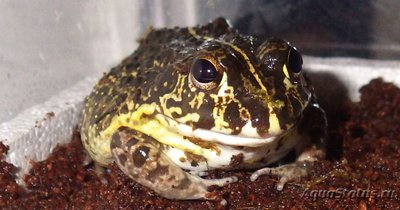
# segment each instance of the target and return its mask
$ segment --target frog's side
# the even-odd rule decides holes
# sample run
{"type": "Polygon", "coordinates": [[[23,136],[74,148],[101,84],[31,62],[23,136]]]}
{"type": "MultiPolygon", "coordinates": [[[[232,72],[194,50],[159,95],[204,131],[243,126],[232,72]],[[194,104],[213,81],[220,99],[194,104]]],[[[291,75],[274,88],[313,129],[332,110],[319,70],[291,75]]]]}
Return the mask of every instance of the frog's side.
{"type": "Polygon", "coordinates": [[[203,179],[194,174],[217,168],[229,170],[233,168],[231,162],[232,157],[243,157],[241,165],[236,164],[234,168],[261,168],[251,176],[252,181],[262,174],[275,174],[282,176],[278,188],[282,188],[284,183],[304,175],[307,170],[306,164],[324,156],[323,145],[323,135],[325,127],[325,115],[316,103],[312,88],[308,84],[301,70],[301,55],[286,42],[276,39],[266,41],[262,43],[251,37],[241,35],[231,28],[224,19],[220,18],[204,26],[189,28],[181,28],[152,30],[140,42],[138,49],[103,77],[94,88],[93,92],[86,99],[81,128],[82,142],[90,155],[98,164],[105,165],[115,160],[121,170],[137,182],[154,190],[162,196],[173,199],[214,199],[213,195],[207,191],[208,186],[217,184],[221,186],[236,181],[236,177],[211,180],[203,179]],[[294,149],[298,155],[296,162],[273,168],[262,168],[269,164],[278,160],[294,149]],[[194,172],[188,174],[181,168],[194,172]]]}

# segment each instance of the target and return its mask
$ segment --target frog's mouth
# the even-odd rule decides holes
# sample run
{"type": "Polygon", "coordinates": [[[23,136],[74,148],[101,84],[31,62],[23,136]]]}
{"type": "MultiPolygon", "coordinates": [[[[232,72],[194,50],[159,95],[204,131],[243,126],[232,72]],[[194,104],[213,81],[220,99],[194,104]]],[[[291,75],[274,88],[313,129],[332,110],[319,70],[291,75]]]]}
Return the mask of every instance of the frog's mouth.
{"type": "Polygon", "coordinates": [[[213,148],[224,146],[232,147],[239,146],[252,148],[256,148],[261,146],[265,146],[269,144],[275,144],[277,139],[281,137],[281,135],[276,135],[264,137],[256,136],[249,136],[245,134],[254,133],[251,129],[255,129],[249,124],[243,127],[246,131],[241,135],[233,135],[222,133],[216,131],[197,128],[195,129],[188,125],[179,122],[156,111],[155,105],[143,105],[133,113],[120,115],[116,123],[104,132],[111,135],[113,130],[120,126],[126,126],[141,132],[152,137],[159,142],[165,145],[168,145],[178,149],[208,158],[213,157],[219,152],[213,148]],[[205,142],[215,145],[211,148],[206,148],[203,144],[199,144],[199,142],[205,142]],[[197,142],[190,141],[195,138],[197,142]]]}
{"type": "Polygon", "coordinates": [[[158,122],[159,126],[154,129],[149,129],[154,131],[150,135],[156,139],[164,143],[178,148],[185,147],[185,149],[193,147],[187,144],[190,142],[191,143],[188,139],[190,138],[221,145],[231,146],[254,147],[258,147],[267,145],[272,143],[282,135],[272,135],[264,137],[258,135],[255,128],[251,126],[251,122],[247,123],[242,129],[241,133],[237,135],[233,135],[212,130],[208,130],[200,128],[194,128],[186,124],[177,121],[164,115],[160,114],[155,114],[150,121],[154,121],[158,122]],[[182,145],[188,145],[187,147],[182,145]],[[169,141],[169,136],[171,138],[169,141]],[[178,143],[180,145],[175,145],[178,143]]]}
{"type": "MultiPolygon", "coordinates": [[[[248,129],[238,135],[232,135],[218,132],[213,130],[209,130],[198,128],[195,129],[188,125],[179,122],[174,119],[165,116],[161,114],[155,114],[150,121],[157,121],[159,124],[150,135],[162,143],[170,146],[184,152],[188,152],[192,154],[199,155],[205,158],[209,164],[217,164],[225,165],[230,163],[232,155],[243,154],[244,161],[254,161],[260,159],[268,150],[268,148],[276,148],[281,147],[280,151],[275,151],[275,155],[269,159],[279,157],[287,152],[287,148],[291,148],[295,142],[291,141],[286,141],[284,146],[279,146],[279,143],[283,136],[295,130],[293,126],[278,135],[273,135],[265,137],[251,135],[251,137],[245,134],[254,134],[255,128],[248,124],[241,129],[248,129]]],[[[180,164],[178,160],[183,153],[176,150],[168,150],[170,157],[175,157],[175,163],[180,164]]],[[[209,165],[209,167],[214,167],[214,165],[209,165]]],[[[190,167],[186,169],[194,169],[190,167]]]]}
{"type": "Polygon", "coordinates": [[[203,128],[195,128],[195,129],[188,125],[181,123],[169,118],[165,117],[168,121],[168,128],[172,131],[184,136],[203,140],[204,141],[212,142],[232,146],[239,146],[252,147],[256,147],[268,144],[275,140],[279,136],[266,136],[268,137],[255,136],[254,134],[256,129],[251,126],[251,122],[249,122],[242,128],[244,131],[237,135],[233,135],[219,132],[218,131],[202,129],[203,128]],[[252,133],[253,135],[245,135],[252,133]]]}

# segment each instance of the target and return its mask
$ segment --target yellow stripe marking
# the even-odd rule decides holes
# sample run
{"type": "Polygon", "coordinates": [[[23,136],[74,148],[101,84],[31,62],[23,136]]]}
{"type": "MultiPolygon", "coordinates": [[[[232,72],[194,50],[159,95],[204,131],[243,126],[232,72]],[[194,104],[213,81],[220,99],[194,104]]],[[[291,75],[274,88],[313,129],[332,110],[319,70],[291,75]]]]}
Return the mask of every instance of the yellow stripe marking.
{"type": "Polygon", "coordinates": [[[284,64],[283,67],[283,71],[286,77],[286,78],[290,78],[290,76],[287,69],[286,64],[284,64]]]}
{"type": "MultiPolygon", "coordinates": [[[[216,151],[210,149],[206,149],[187,140],[181,135],[170,129],[172,127],[165,116],[157,113],[154,118],[146,118],[145,116],[154,114],[157,106],[155,103],[150,104],[142,104],[134,113],[123,114],[114,117],[111,124],[101,133],[99,138],[102,141],[94,141],[92,142],[102,144],[96,147],[98,151],[102,151],[102,155],[109,157],[111,153],[109,146],[111,137],[119,127],[123,126],[128,127],[152,137],[161,143],[167,145],[177,148],[183,151],[187,151],[194,154],[202,156],[206,158],[210,158],[216,155],[216,151]]],[[[198,120],[200,116],[197,114],[189,114],[182,118],[182,120],[198,120]]]]}

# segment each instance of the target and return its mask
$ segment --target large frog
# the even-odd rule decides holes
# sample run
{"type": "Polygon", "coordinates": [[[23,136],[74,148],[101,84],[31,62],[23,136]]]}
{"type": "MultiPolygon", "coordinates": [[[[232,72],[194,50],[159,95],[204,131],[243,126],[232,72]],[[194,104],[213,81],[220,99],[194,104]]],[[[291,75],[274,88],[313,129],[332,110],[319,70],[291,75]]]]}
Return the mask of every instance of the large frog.
{"type": "Polygon", "coordinates": [[[287,42],[279,39],[272,39],[262,42],[252,37],[241,35],[221,17],[208,24],[196,27],[150,30],[140,42],[138,49],[101,78],[90,95],[86,98],[81,127],[81,134],[83,145],[95,162],[103,166],[115,161],[123,172],[137,182],[152,189],[161,196],[172,199],[215,199],[214,195],[206,189],[213,184],[221,186],[237,181],[237,177],[229,177],[218,179],[204,179],[199,176],[212,169],[236,170],[240,169],[253,170],[258,169],[250,177],[254,182],[261,174],[274,174],[281,177],[277,188],[281,189],[287,181],[296,179],[306,174],[312,162],[324,156],[324,141],[325,115],[316,102],[313,90],[302,72],[302,58],[298,51],[287,42]],[[292,151],[296,153],[297,160],[275,167],[265,167],[280,160],[292,151]]]}

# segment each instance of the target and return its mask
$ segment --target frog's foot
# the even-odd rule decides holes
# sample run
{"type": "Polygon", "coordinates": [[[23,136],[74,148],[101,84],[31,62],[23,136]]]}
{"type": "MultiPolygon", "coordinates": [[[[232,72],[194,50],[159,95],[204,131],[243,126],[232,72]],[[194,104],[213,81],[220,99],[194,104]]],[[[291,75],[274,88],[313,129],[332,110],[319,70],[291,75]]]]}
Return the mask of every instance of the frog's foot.
{"type": "Polygon", "coordinates": [[[171,161],[163,152],[163,145],[149,136],[126,127],[122,127],[112,136],[111,145],[111,149],[117,164],[124,173],[137,182],[153,190],[160,195],[166,198],[173,199],[205,199],[209,200],[216,199],[216,194],[208,191],[208,187],[214,185],[223,186],[237,181],[237,177],[231,177],[219,179],[213,179],[207,180],[185,172],[171,161]]]}
{"type": "Polygon", "coordinates": [[[280,177],[279,181],[277,185],[277,190],[281,191],[286,183],[289,181],[297,180],[304,176],[308,174],[308,170],[310,163],[311,162],[296,162],[291,164],[283,165],[278,167],[264,168],[258,170],[253,173],[250,178],[251,181],[255,181],[259,176],[268,174],[271,175],[276,175],[280,177]]]}
{"type": "Polygon", "coordinates": [[[94,171],[97,175],[101,183],[106,185],[107,183],[108,185],[108,179],[103,176],[108,173],[108,169],[103,166],[99,165],[101,164],[95,163],[94,164],[94,171]]]}
{"type": "Polygon", "coordinates": [[[297,158],[296,162],[276,167],[269,167],[260,169],[254,172],[250,177],[251,181],[255,181],[259,176],[267,174],[272,175],[276,175],[280,177],[279,181],[277,185],[277,190],[281,191],[286,183],[289,181],[293,181],[298,180],[302,177],[307,175],[309,171],[313,166],[313,162],[323,158],[325,156],[325,152],[321,149],[314,146],[312,146],[301,153],[297,158]]]}
{"type": "Polygon", "coordinates": [[[108,180],[104,177],[104,175],[107,171],[108,169],[98,163],[97,163],[91,158],[89,154],[86,153],[86,156],[84,157],[83,164],[84,166],[88,166],[92,164],[93,164],[93,170],[99,179],[101,183],[106,184],[108,184],[108,180]]]}

